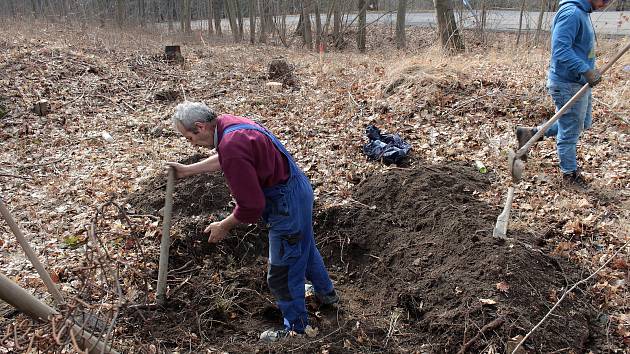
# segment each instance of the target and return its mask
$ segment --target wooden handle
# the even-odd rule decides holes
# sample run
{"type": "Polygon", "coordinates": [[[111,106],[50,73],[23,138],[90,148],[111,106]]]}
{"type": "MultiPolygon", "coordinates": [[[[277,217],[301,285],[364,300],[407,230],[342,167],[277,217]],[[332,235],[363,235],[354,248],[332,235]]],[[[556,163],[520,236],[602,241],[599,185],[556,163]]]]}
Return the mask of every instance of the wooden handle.
{"type": "MultiPolygon", "coordinates": [[[[547,121],[527,143],[516,152],[515,159],[519,159],[526,154],[534,143],[538,141],[547,130],[552,125],[578,100],[589,90],[589,84],[585,84],[576,94],[557,111],[551,119],[547,121]]],[[[630,42],[628,42],[600,71],[602,75],[623,55],[630,49],[630,42]]]]}
{"type": "Polygon", "coordinates": [[[16,223],[0,197],[0,213],[8,224],[26,255],[36,270],[46,286],[49,292],[53,297],[58,306],[65,303],[63,297],[54,284],[48,272],[40,261],[16,223]]]}
{"type": "Polygon", "coordinates": [[[173,167],[169,167],[168,172],[165,200],[165,206],[163,212],[164,216],[161,242],[160,247],[160,252],[158,278],[156,296],[157,303],[160,305],[164,305],[166,301],[166,281],[168,270],[168,263],[170,243],[170,235],[171,219],[173,199],[172,197],[173,193],[175,176],[175,171],[173,167]]]}

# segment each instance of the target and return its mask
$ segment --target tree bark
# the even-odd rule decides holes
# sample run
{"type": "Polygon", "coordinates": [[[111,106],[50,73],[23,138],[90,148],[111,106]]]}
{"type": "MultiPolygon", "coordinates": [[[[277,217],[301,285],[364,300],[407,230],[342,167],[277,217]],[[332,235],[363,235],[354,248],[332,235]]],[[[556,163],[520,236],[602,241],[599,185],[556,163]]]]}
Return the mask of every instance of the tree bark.
{"type": "Polygon", "coordinates": [[[465,50],[462,38],[458,30],[451,4],[449,0],[434,0],[434,3],[438,25],[438,30],[441,43],[444,49],[448,51],[457,52],[465,50]]]}
{"type": "Polygon", "coordinates": [[[406,6],[407,0],[398,0],[398,7],[396,27],[396,41],[398,49],[402,49],[406,47],[405,21],[406,13],[406,6]]]}
{"type": "Polygon", "coordinates": [[[359,17],[357,35],[357,47],[361,53],[365,53],[366,49],[366,15],[367,5],[366,0],[358,0],[359,17]]]}
{"type": "Polygon", "coordinates": [[[116,3],[116,21],[119,28],[123,28],[122,27],[124,23],[124,0],[117,0],[116,3]]]}
{"type": "Polygon", "coordinates": [[[341,5],[340,0],[333,0],[333,36],[336,49],[337,48],[341,48],[343,45],[343,36],[341,30],[342,24],[342,20],[341,5]]]}
{"type": "Polygon", "coordinates": [[[323,30],[322,32],[321,16],[319,2],[319,0],[311,0],[314,1],[315,9],[315,19],[316,37],[315,35],[316,50],[319,51],[322,45],[322,36],[323,30]]]}
{"type": "Polygon", "coordinates": [[[212,25],[213,17],[213,0],[208,0],[207,3],[208,8],[207,9],[208,32],[209,35],[213,35],[214,31],[213,30],[213,23],[212,25]]]}
{"type": "Polygon", "coordinates": [[[218,36],[222,36],[221,20],[223,8],[223,0],[213,0],[214,2],[213,11],[214,9],[214,19],[215,31],[218,36]]]}
{"type": "Polygon", "coordinates": [[[225,4],[226,14],[228,18],[231,31],[233,36],[234,42],[239,42],[240,40],[238,27],[236,17],[236,7],[234,1],[236,0],[225,0],[225,4]]]}
{"type": "Polygon", "coordinates": [[[538,44],[541,31],[542,27],[542,23],[544,18],[544,14],[546,6],[546,0],[541,0],[540,12],[539,13],[536,30],[535,39],[535,43],[538,44]]]}
{"type": "Polygon", "coordinates": [[[145,25],[146,14],[145,13],[146,10],[145,5],[145,0],[138,0],[138,13],[140,25],[142,27],[146,26],[145,25]]]}
{"type": "Polygon", "coordinates": [[[517,37],[516,44],[517,45],[519,44],[521,35],[522,27],[523,14],[524,12],[526,0],[522,0],[520,11],[519,24],[517,37]]]}
{"type": "Polygon", "coordinates": [[[187,34],[189,34],[192,32],[191,27],[191,6],[190,1],[192,0],[181,0],[181,12],[180,10],[181,23],[182,31],[187,34]]]}
{"type": "Polygon", "coordinates": [[[255,44],[255,40],[256,20],[256,0],[250,0],[249,3],[250,35],[250,42],[251,44],[255,44]]]}
{"type": "Polygon", "coordinates": [[[260,21],[261,24],[260,29],[260,34],[259,39],[260,43],[266,43],[267,39],[267,35],[266,14],[266,1],[264,0],[259,0],[258,5],[259,5],[260,21]]]}
{"type": "Polygon", "coordinates": [[[302,19],[303,33],[302,31],[304,43],[307,49],[311,50],[313,49],[312,36],[312,32],[310,16],[311,10],[311,0],[302,0],[302,19]]]}
{"type": "Polygon", "coordinates": [[[235,5],[235,9],[238,25],[239,41],[243,40],[244,35],[244,31],[243,16],[242,9],[240,5],[240,1],[236,0],[234,1],[235,5]]]}

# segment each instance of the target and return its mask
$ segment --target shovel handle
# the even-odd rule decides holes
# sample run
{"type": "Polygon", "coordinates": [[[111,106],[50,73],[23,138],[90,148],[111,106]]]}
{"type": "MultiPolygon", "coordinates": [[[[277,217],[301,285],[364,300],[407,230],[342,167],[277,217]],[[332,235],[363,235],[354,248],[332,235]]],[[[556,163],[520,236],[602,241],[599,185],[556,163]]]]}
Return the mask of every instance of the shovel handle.
{"type": "Polygon", "coordinates": [[[170,243],[170,231],[172,210],[173,198],[172,198],[174,186],[175,175],[175,171],[173,167],[169,167],[166,188],[164,214],[162,234],[160,249],[159,268],[156,295],[156,300],[159,305],[163,305],[166,301],[166,281],[168,270],[168,263],[170,243]]]}
{"type": "Polygon", "coordinates": [[[53,297],[58,306],[65,304],[64,299],[52,280],[44,265],[40,262],[38,257],[30,246],[26,238],[11,215],[0,196],[0,213],[7,223],[8,223],[9,227],[14,234],[19,244],[34,267],[50,293],[53,297]]]}
{"type": "MultiPolygon", "coordinates": [[[[589,84],[587,83],[566,103],[556,112],[552,118],[547,121],[527,143],[516,152],[515,159],[519,159],[526,154],[534,143],[539,140],[548,129],[552,125],[577,101],[589,90],[589,84]]],[[[602,75],[609,70],[612,65],[623,55],[630,49],[630,41],[602,68],[600,72],[602,75]]]]}

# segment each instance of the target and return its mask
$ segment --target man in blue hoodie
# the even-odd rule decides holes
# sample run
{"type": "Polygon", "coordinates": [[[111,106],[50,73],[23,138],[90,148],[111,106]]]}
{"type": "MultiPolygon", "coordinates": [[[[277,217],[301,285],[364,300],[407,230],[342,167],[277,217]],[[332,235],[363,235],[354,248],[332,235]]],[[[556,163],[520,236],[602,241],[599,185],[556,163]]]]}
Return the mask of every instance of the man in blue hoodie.
{"type": "MultiPolygon", "coordinates": [[[[595,37],[594,30],[590,17],[590,12],[603,8],[610,0],[561,0],[553,22],[551,44],[551,56],[548,75],[547,87],[556,107],[556,112],[577,93],[584,84],[588,83],[590,87],[594,87],[601,79],[601,75],[595,67],[595,37]]],[[[545,137],[556,137],[558,155],[564,184],[578,186],[584,188],[586,185],[577,166],[576,151],[577,142],[582,131],[591,127],[592,123],[592,96],[590,88],[561,118],[544,133],[545,137]]],[[[517,127],[516,133],[519,149],[538,131],[539,127],[517,127]]]]}

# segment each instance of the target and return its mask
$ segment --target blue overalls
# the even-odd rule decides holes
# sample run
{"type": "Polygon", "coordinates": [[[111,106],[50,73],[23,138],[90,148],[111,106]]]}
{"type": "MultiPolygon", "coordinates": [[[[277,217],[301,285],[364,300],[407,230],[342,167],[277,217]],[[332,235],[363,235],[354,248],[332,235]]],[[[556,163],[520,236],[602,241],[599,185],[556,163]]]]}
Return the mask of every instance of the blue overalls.
{"type": "Polygon", "coordinates": [[[305,303],[305,280],[311,281],[316,292],[320,294],[327,294],[333,291],[333,286],[314,240],[312,219],[313,191],[308,179],[279,140],[272,134],[262,127],[248,124],[239,124],[228,127],[224,132],[224,136],[237,130],[247,129],[259,131],[269,137],[279,151],[287,158],[290,169],[290,176],[287,182],[263,189],[266,201],[263,219],[269,226],[269,264],[267,278],[268,285],[283,315],[285,328],[302,334],[308,323],[308,315],[305,303]]]}

